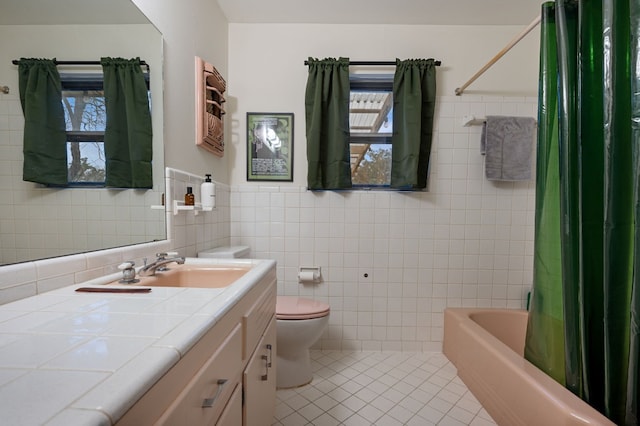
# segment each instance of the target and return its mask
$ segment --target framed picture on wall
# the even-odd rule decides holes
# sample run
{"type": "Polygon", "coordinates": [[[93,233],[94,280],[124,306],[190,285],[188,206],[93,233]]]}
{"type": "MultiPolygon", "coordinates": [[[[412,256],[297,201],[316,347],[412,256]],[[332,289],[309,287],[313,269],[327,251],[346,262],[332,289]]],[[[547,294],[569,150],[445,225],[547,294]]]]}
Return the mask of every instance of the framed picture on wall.
{"type": "Polygon", "coordinates": [[[264,113],[248,112],[247,117],[247,181],[293,181],[293,143],[294,113],[264,113]]]}

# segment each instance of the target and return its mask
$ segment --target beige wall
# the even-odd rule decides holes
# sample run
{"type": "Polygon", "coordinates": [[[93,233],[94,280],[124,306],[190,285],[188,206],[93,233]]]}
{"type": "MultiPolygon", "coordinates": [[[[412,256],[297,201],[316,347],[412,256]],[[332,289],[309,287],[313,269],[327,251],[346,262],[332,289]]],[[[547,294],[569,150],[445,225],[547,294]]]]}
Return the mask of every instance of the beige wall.
{"type": "MultiPolygon", "coordinates": [[[[328,349],[405,350],[439,350],[442,341],[443,309],[450,306],[523,307],[532,281],[534,182],[491,182],[484,178],[480,141],[480,126],[462,127],[463,116],[509,115],[535,117],[537,112],[538,32],[533,32],[459,97],[453,92],[521,31],[520,27],[437,26],[301,25],[229,24],[229,98],[233,104],[230,167],[231,197],[231,243],[250,245],[254,257],[278,260],[278,294],[310,297],[328,302],[332,309],[328,327],[317,346],[328,349]],[[380,60],[433,57],[443,62],[438,69],[438,89],[428,193],[401,193],[385,191],[315,192],[306,191],[306,165],[304,99],[307,69],[302,63],[309,57],[347,57],[353,60],[380,60]],[[293,112],[295,116],[294,153],[294,183],[246,182],[245,112],[293,112]],[[322,270],[322,283],[300,285],[297,276],[300,266],[319,266],[322,270]]],[[[361,67],[356,72],[385,71],[361,67]]]]}
{"type": "Polygon", "coordinates": [[[196,55],[215,65],[222,75],[228,80],[227,55],[227,24],[226,19],[215,1],[209,0],[132,0],[162,33],[164,38],[164,78],[165,82],[164,91],[165,118],[164,123],[165,149],[165,162],[166,166],[188,171],[197,175],[212,174],[214,180],[227,184],[228,180],[229,155],[219,158],[195,146],[195,82],[194,59],[196,55]]]}
{"type": "MultiPolygon", "coordinates": [[[[442,66],[438,68],[438,96],[449,96],[523,29],[518,26],[487,27],[475,26],[363,25],[229,24],[229,97],[232,104],[232,132],[230,144],[230,184],[246,183],[245,113],[250,111],[291,112],[295,113],[294,155],[294,184],[306,186],[306,169],[304,99],[307,70],[303,63],[309,56],[318,58],[343,56],[355,60],[387,60],[432,57],[442,61],[442,66]]],[[[501,60],[470,87],[466,93],[473,95],[504,96],[535,96],[537,92],[539,33],[536,29],[520,42],[501,60]]],[[[393,72],[393,68],[379,69],[361,67],[355,72],[393,72]]]]}

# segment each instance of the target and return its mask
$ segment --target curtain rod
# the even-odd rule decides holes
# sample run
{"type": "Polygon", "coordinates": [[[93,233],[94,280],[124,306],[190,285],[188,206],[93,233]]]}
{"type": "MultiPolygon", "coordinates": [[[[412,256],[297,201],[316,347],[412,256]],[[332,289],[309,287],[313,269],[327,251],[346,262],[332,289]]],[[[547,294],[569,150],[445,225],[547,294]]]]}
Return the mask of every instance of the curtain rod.
{"type": "MultiPolygon", "coordinates": [[[[360,66],[392,66],[396,65],[396,61],[351,61],[350,60],[349,65],[360,66]]],[[[435,61],[435,66],[439,66],[441,65],[441,61],[435,61]]],[[[303,65],[309,65],[309,61],[305,60],[303,65]]]]}
{"type": "Polygon", "coordinates": [[[460,96],[466,88],[478,78],[487,70],[493,65],[503,56],[514,46],[519,42],[532,30],[541,22],[541,15],[539,15],[519,34],[515,37],[497,54],[483,67],[475,74],[465,83],[461,86],[455,89],[455,95],[460,96]]]}
{"type": "MultiPolygon", "coordinates": [[[[66,61],[54,60],[54,64],[57,65],[99,65],[102,63],[99,61],[66,61]]],[[[142,66],[146,66],[147,67],[147,71],[150,72],[150,66],[144,61],[140,61],[140,65],[142,66]]],[[[18,60],[12,60],[13,65],[18,65],[20,61],[18,60]]]]}

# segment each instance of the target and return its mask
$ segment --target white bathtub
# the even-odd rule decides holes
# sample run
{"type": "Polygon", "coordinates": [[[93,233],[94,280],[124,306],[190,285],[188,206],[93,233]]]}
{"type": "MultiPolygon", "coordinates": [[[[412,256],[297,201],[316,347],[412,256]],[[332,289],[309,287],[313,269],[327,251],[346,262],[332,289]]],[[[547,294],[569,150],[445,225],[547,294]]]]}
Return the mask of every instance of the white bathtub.
{"type": "Polygon", "coordinates": [[[570,425],[615,425],[611,421],[540,370],[523,358],[528,313],[522,310],[463,308],[447,308],[444,314],[444,337],[443,352],[458,369],[458,375],[498,424],[506,426],[525,425],[555,426],[570,425]]]}

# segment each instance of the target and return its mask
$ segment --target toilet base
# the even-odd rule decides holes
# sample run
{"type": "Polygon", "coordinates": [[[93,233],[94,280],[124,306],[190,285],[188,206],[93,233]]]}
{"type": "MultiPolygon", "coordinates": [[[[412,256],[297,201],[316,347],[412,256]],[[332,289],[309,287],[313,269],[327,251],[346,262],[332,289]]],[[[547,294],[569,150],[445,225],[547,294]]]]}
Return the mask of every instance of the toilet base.
{"type": "Polygon", "coordinates": [[[279,389],[293,388],[305,385],[312,381],[313,375],[310,360],[309,350],[306,349],[284,354],[277,353],[277,363],[276,386],[279,389]]]}

